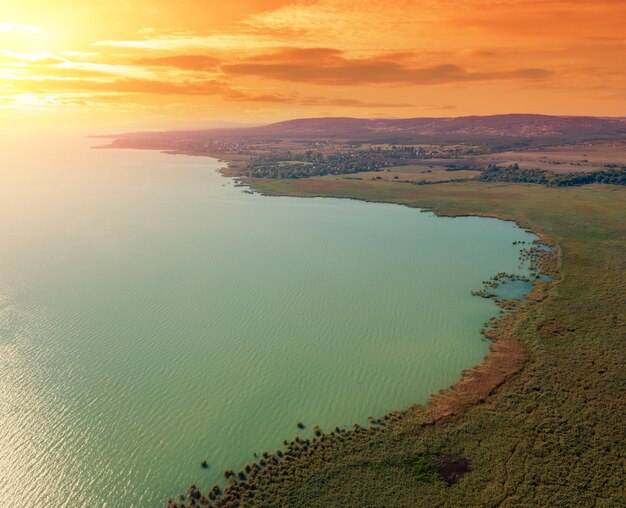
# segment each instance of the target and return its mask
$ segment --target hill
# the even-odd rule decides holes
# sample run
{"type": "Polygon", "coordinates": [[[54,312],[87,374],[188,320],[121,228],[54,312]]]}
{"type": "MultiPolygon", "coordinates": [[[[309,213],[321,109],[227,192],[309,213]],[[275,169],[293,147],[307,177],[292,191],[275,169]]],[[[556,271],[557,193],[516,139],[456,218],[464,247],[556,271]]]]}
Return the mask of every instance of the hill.
{"type": "Polygon", "coordinates": [[[504,145],[534,145],[617,139],[626,137],[626,118],[614,118],[536,115],[531,114],[509,114],[489,116],[472,116],[452,118],[362,119],[358,118],[336,117],[296,119],[256,127],[239,128],[127,133],[115,137],[114,146],[150,148],[162,148],[176,141],[196,142],[206,140],[276,141],[281,140],[333,140],[347,142],[432,143],[473,143],[491,146],[504,145]]]}

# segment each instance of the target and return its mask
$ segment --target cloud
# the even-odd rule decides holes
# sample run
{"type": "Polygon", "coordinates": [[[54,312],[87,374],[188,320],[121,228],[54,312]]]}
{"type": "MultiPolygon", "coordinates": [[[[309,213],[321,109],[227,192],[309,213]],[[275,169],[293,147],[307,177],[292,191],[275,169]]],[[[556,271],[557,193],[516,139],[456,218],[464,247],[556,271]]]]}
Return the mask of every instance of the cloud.
{"type": "Polygon", "coordinates": [[[136,65],[151,67],[169,67],[184,70],[198,71],[215,70],[220,62],[217,58],[203,55],[176,55],[157,58],[144,58],[134,61],[136,65]]]}
{"type": "Polygon", "coordinates": [[[375,102],[363,101],[355,99],[329,98],[312,97],[308,98],[305,98],[298,103],[303,105],[320,106],[358,107],[370,108],[375,107],[390,108],[401,108],[414,106],[413,104],[407,103],[397,103],[375,102]]]}
{"type": "Polygon", "coordinates": [[[91,46],[103,47],[167,51],[176,50],[196,50],[200,49],[231,50],[241,51],[245,49],[254,50],[278,47],[285,44],[279,42],[273,37],[269,35],[244,33],[238,34],[221,34],[199,35],[192,33],[175,33],[136,40],[104,40],[93,42],[91,46]]]}
{"type": "Polygon", "coordinates": [[[32,53],[14,52],[6,50],[0,50],[0,59],[7,62],[13,62],[33,64],[44,65],[51,65],[65,62],[65,60],[57,56],[46,53],[32,53]]]}
{"type": "Polygon", "coordinates": [[[0,22],[0,32],[28,32],[35,33],[39,32],[39,28],[35,26],[20,23],[4,22],[0,22]]]}
{"type": "Polygon", "coordinates": [[[526,2],[518,2],[513,5],[505,2],[491,2],[487,9],[453,10],[448,21],[450,26],[457,29],[480,31],[493,35],[520,35],[526,38],[538,37],[544,39],[579,40],[583,37],[601,34],[605,36],[623,34],[623,21],[626,14],[626,4],[621,0],[571,0],[565,3],[560,0],[530,0],[526,2]]]}
{"type": "Polygon", "coordinates": [[[202,80],[194,81],[172,82],[144,79],[123,79],[102,85],[98,84],[95,88],[105,91],[111,91],[127,93],[157,94],[166,95],[217,95],[227,93],[228,87],[221,82],[214,80],[202,80]]]}
{"type": "Polygon", "coordinates": [[[103,94],[114,98],[124,95],[126,101],[130,96],[149,95],[178,96],[217,96],[229,101],[242,102],[284,104],[307,106],[366,107],[384,107],[395,108],[413,106],[406,103],[396,103],[374,102],[353,99],[313,96],[302,96],[294,93],[290,94],[257,94],[244,91],[233,88],[223,81],[215,80],[202,80],[174,82],[148,79],[135,79],[131,78],[110,80],[92,79],[74,79],[64,76],[41,79],[14,79],[13,84],[17,84],[22,91],[27,93],[63,95],[67,97],[74,95],[84,97],[89,94],[96,96],[103,94]]]}
{"type": "Polygon", "coordinates": [[[332,98],[327,97],[272,94],[262,95],[249,95],[238,92],[229,94],[228,98],[235,100],[283,104],[291,104],[305,106],[325,106],[348,107],[360,107],[369,108],[373,107],[396,108],[412,107],[412,104],[404,103],[394,103],[374,102],[364,101],[356,99],[332,98]]]}
{"type": "Polygon", "coordinates": [[[174,95],[214,95],[228,93],[229,89],[223,82],[212,80],[204,80],[173,82],[148,79],[129,78],[115,79],[82,79],[66,77],[52,76],[45,79],[17,79],[12,82],[17,89],[39,93],[56,92],[90,92],[113,93],[174,95]]]}
{"type": "Polygon", "coordinates": [[[253,76],[277,80],[327,85],[393,84],[394,85],[430,85],[450,83],[513,79],[532,80],[546,79],[554,75],[553,71],[539,68],[524,68],[501,70],[470,71],[458,65],[445,63],[421,67],[416,67],[405,61],[398,61],[391,55],[383,55],[367,58],[348,58],[340,50],[332,48],[285,48],[275,52],[250,58],[242,62],[222,65],[221,70],[228,76],[253,76]]]}

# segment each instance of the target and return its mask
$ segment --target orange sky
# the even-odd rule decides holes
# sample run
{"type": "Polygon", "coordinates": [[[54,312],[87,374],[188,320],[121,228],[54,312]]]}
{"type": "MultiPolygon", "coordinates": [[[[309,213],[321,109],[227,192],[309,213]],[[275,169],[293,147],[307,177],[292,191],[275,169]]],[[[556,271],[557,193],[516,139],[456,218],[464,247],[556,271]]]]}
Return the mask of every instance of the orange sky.
{"type": "Polygon", "coordinates": [[[373,116],[380,117],[447,116],[517,112],[626,116],[626,0],[441,0],[386,1],[322,0],[287,1],[279,0],[104,0],[0,0],[0,120],[3,124],[60,123],[138,127],[201,126],[217,121],[260,122],[304,116],[373,116]]]}

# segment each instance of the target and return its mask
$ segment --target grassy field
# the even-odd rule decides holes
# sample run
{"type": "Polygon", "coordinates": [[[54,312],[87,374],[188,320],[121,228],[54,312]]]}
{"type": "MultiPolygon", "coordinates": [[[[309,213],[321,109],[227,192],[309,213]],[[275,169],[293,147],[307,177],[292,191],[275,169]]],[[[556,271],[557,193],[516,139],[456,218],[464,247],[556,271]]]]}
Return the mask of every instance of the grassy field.
{"type": "Polygon", "coordinates": [[[382,171],[353,173],[349,175],[326,175],[322,177],[313,177],[325,180],[340,179],[346,179],[350,180],[359,179],[369,179],[376,178],[386,181],[391,181],[395,180],[417,182],[443,182],[458,179],[466,179],[473,178],[481,174],[477,171],[465,170],[450,171],[440,165],[407,165],[405,166],[396,166],[388,168],[382,171]]]}
{"type": "Polygon", "coordinates": [[[295,180],[254,180],[254,188],[269,195],[328,196],[390,202],[433,209],[444,215],[478,214],[512,219],[540,234],[561,253],[557,279],[551,284],[540,284],[529,302],[516,304],[514,312],[506,313],[494,334],[494,351],[483,366],[470,373],[451,390],[438,395],[428,407],[412,406],[386,416],[384,424],[345,432],[332,432],[310,441],[286,443],[284,451],[268,454],[267,465],[245,472],[214,502],[216,506],[332,507],[531,506],[625,506],[626,378],[624,371],[626,344],[626,188],[600,185],[556,189],[532,185],[495,185],[473,182],[450,183],[420,186],[383,181],[314,178],[295,180]]]}

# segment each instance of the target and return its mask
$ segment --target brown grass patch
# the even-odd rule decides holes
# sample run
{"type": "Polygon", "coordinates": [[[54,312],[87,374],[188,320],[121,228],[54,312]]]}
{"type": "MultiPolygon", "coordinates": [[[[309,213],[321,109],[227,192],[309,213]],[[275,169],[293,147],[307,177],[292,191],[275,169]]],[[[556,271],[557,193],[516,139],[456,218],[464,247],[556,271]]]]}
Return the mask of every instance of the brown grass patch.
{"type": "Polygon", "coordinates": [[[425,406],[412,405],[407,416],[418,420],[422,426],[432,424],[459,415],[468,407],[483,401],[497,389],[503,382],[522,368],[527,358],[527,353],[521,344],[512,340],[502,339],[492,343],[491,351],[484,362],[473,369],[464,371],[463,376],[457,383],[433,396],[425,406]]]}

